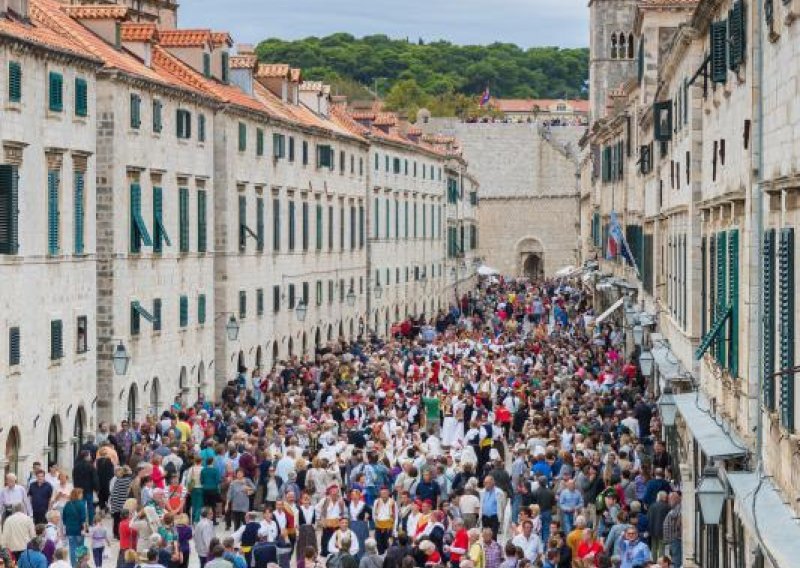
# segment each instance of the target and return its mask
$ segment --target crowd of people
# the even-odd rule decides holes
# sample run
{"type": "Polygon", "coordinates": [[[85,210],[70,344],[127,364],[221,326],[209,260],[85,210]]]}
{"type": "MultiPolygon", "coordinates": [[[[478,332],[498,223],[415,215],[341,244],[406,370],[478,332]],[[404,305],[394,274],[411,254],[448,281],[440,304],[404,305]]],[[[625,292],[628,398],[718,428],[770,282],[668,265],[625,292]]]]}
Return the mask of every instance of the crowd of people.
{"type": "Polygon", "coordinates": [[[269,372],[242,373],[224,388],[218,402],[202,401],[187,407],[177,401],[159,416],[105,425],[83,445],[70,472],[38,463],[23,480],[9,473],[0,494],[1,529],[0,568],[90,567],[186,568],[191,564],[211,568],[441,568],[600,568],[682,567],[681,495],[670,456],[663,445],[657,408],[631,353],[626,353],[624,332],[610,323],[595,326],[591,295],[565,281],[533,282],[492,277],[431,321],[404,322],[393,328],[392,338],[331,343],[312,357],[281,361],[269,372]]]}

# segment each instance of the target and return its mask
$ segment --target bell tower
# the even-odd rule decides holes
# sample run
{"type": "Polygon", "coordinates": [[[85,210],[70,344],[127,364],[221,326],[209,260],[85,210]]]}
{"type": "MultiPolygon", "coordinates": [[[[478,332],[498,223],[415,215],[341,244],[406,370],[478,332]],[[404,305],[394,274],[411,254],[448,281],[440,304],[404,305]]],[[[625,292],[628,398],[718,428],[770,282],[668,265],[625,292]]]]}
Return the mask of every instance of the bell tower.
{"type": "Polygon", "coordinates": [[[638,42],[633,33],[637,0],[590,0],[590,60],[589,64],[590,124],[606,115],[606,104],[609,91],[616,88],[629,79],[636,76],[636,61],[638,42]]]}

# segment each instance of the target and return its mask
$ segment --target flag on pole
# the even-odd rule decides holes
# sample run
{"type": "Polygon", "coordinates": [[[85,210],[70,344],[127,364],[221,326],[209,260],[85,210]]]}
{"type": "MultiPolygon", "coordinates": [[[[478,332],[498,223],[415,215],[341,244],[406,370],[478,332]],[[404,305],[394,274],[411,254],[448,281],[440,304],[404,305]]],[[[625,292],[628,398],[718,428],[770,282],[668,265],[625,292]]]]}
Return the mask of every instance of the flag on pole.
{"type": "Polygon", "coordinates": [[[486,105],[490,100],[490,90],[488,86],[487,86],[481,98],[480,102],[480,106],[482,107],[486,105]]]}
{"type": "Polygon", "coordinates": [[[612,260],[620,254],[628,264],[633,267],[637,274],[639,274],[639,270],[631,251],[615,211],[612,211],[610,215],[608,243],[607,248],[607,259],[612,260]]]}

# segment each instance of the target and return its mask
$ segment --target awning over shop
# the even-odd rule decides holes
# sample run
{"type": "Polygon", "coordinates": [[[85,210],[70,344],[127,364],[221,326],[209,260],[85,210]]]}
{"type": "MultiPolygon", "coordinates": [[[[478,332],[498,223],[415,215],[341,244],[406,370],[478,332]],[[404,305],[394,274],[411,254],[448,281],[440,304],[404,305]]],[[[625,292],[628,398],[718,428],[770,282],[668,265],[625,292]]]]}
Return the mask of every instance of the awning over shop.
{"type": "Polygon", "coordinates": [[[754,534],[760,533],[765,548],[769,550],[778,566],[797,566],[800,558],[800,527],[793,511],[786,503],[769,479],[764,479],[762,486],[758,491],[759,473],[727,473],[727,480],[734,494],[736,506],[739,516],[754,534]]]}
{"type": "Polygon", "coordinates": [[[745,445],[734,433],[725,431],[707,411],[711,407],[708,400],[702,393],[695,392],[675,395],[675,400],[678,410],[699,446],[710,460],[717,458],[732,458],[746,455],[748,451],[745,445]]]}
{"type": "Polygon", "coordinates": [[[651,351],[662,381],[667,381],[684,376],[681,370],[680,362],[670,348],[668,343],[663,340],[663,335],[656,333],[650,335],[653,346],[651,351]]]}
{"type": "Polygon", "coordinates": [[[620,298],[610,307],[597,318],[594,323],[597,325],[601,324],[604,320],[608,318],[611,314],[622,306],[624,302],[624,298],[620,298]]]}

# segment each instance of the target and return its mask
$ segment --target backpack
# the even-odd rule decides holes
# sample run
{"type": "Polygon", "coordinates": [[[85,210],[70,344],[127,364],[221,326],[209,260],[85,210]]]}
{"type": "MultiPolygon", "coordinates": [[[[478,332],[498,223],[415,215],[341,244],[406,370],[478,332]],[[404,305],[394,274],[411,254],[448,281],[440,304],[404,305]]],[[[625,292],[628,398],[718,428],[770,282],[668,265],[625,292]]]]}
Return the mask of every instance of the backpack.
{"type": "Polygon", "coordinates": [[[178,473],[175,463],[173,461],[169,461],[164,467],[165,471],[167,475],[165,476],[169,479],[172,475],[174,475],[178,473]]]}
{"type": "Polygon", "coordinates": [[[326,568],[342,568],[342,558],[343,554],[337,553],[329,556],[326,562],[326,568]]]}

